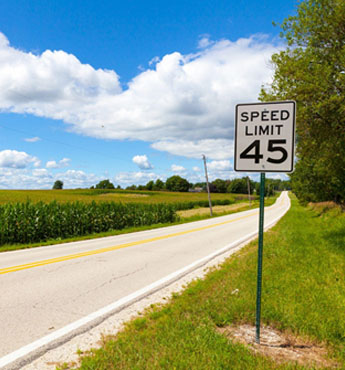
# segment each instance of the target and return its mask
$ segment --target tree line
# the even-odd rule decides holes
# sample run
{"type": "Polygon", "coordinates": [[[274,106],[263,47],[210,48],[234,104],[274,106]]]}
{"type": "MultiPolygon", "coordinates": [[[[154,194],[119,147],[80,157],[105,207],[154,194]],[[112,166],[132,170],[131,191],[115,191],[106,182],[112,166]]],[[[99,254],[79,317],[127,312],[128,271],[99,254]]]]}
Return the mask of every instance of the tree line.
{"type": "MultiPolygon", "coordinates": [[[[206,192],[206,182],[191,183],[187,180],[177,175],[175,175],[168,178],[165,182],[160,179],[150,181],[145,185],[132,185],[125,188],[125,190],[154,191],[164,191],[187,192],[189,191],[194,192],[200,191],[206,192]]],[[[259,194],[260,188],[260,183],[252,180],[246,177],[238,178],[231,180],[224,180],[219,178],[209,183],[210,193],[235,193],[244,194],[248,193],[248,181],[249,183],[249,189],[251,194],[259,194]]],[[[273,195],[276,191],[289,190],[292,188],[289,180],[271,179],[266,179],[265,190],[265,196],[273,195]]],[[[108,178],[91,187],[91,189],[122,189],[118,184],[117,188],[108,178]]]]}

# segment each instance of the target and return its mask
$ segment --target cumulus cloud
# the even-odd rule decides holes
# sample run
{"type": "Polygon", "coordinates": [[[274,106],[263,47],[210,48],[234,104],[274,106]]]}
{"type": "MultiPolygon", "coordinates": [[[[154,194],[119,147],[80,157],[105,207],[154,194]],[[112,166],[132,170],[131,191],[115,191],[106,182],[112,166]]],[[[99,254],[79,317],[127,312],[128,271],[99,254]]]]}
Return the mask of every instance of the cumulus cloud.
{"type": "Polygon", "coordinates": [[[31,142],[32,143],[42,140],[38,137],[34,137],[30,138],[27,138],[23,139],[27,142],[31,142]]]}
{"type": "Polygon", "coordinates": [[[61,180],[64,184],[64,188],[88,188],[92,185],[94,185],[104,178],[102,178],[92,173],[86,173],[82,171],[73,170],[52,174],[46,169],[14,168],[0,168],[0,189],[51,189],[56,180],[61,180]]]}
{"type": "Polygon", "coordinates": [[[198,166],[194,166],[193,169],[194,172],[200,172],[200,168],[198,166]]]}
{"type": "Polygon", "coordinates": [[[38,158],[30,155],[25,152],[21,152],[14,150],[2,150],[4,151],[0,151],[0,167],[15,168],[20,169],[25,168],[32,164],[36,167],[40,166],[40,162],[38,158]]]}
{"type": "Polygon", "coordinates": [[[0,109],[13,112],[24,113],[61,120],[70,125],[70,129],[77,133],[99,138],[141,140],[151,142],[154,148],[176,154],[178,145],[183,146],[185,150],[177,154],[195,158],[205,151],[201,147],[205,141],[212,141],[214,145],[209,157],[213,159],[229,159],[232,155],[229,150],[223,151],[224,139],[231,143],[233,139],[233,127],[234,107],[236,103],[256,101],[261,85],[270,82],[272,73],[268,62],[272,53],[277,51],[276,47],[261,37],[252,37],[232,42],[228,40],[212,42],[205,36],[198,44],[202,48],[196,54],[185,55],[175,52],[153,60],[150,69],[141,72],[128,83],[128,89],[121,89],[118,77],[114,71],[96,70],[89,65],[83,64],[74,56],[63,51],[46,51],[39,55],[23,52],[12,47],[4,35],[0,33],[0,109]],[[196,152],[186,148],[190,143],[196,152]]]}
{"type": "Polygon", "coordinates": [[[207,167],[210,172],[213,171],[230,171],[232,170],[232,166],[229,160],[223,160],[219,161],[213,161],[207,164],[207,167]]]}
{"type": "Polygon", "coordinates": [[[118,77],[114,71],[96,70],[89,65],[81,63],[75,56],[62,51],[55,51],[47,50],[40,55],[24,52],[10,46],[9,42],[4,34],[0,33],[0,108],[19,113],[25,112],[47,117],[69,121],[83,114],[83,109],[78,109],[97,99],[120,92],[118,77]]]}
{"type": "Polygon", "coordinates": [[[70,159],[68,158],[63,158],[63,159],[57,162],[53,160],[54,161],[48,161],[46,164],[46,168],[52,169],[56,169],[65,167],[69,166],[70,162],[70,159]]]}
{"type": "Polygon", "coordinates": [[[35,169],[32,171],[32,175],[35,177],[47,177],[51,178],[51,175],[49,173],[47,169],[35,169]]]}
{"type": "Polygon", "coordinates": [[[152,172],[144,172],[141,171],[137,172],[121,172],[117,174],[114,178],[115,183],[117,184],[121,184],[122,186],[139,185],[143,185],[152,180],[156,180],[162,177],[157,174],[152,172]]]}
{"type": "Polygon", "coordinates": [[[137,155],[132,158],[133,163],[137,164],[139,168],[144,170],[153,169],[153,168],[152,164],[148,161],[148,159],[146,155],[137,155]]]}
{"type": "Polygon", "coordinates": [[[206,140],[190,141],[186,140],[164,141],[158,141],[152,144],[151,147],[157,150],[166,151],[172,154],[185,157],[198,159],[202,158],[203,153],[208,158],[218,160],[229,158],[232,158],[234,153],[233,144],[233,140],[223,139],[204,139],[206,140]]]}
{"type": "Polygon", "coordinates": [[[176,172],[180,172],[178,173],[184,172],[187,170],[182,166],[173,164],[171,167],[171,171],[176,172]]]}

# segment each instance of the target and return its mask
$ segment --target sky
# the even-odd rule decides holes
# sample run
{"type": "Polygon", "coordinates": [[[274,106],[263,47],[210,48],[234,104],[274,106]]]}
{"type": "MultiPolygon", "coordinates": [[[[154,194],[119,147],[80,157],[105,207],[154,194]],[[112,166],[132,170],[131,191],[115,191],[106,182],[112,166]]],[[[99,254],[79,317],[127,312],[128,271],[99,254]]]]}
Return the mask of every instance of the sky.
{"type": "MultiPolygon", "coordinates": [[[[274,71],[270,62],[271,55],[285,47],[279,36],[280,28],[272,25],[296,13],[297,0],[216,0],[149,0],[145,1],[89,0],[5,0],[0,3],[0,189],[50,189],[57,179],[63,181],[65,188],[83,188],[92,186],[105,178],[122,187],[179,175],[194,183],[204,181],[202,154],[206,155],[210,181],[217,178],[230,179],[246,174],[233,172],[234,107],[239,103],[256,102],[262,85],[271,83],[274,71]]],[[[270,177],[287,178],[281,174],[269,174],[270,177]]],[[[249,174],[254,180],[258,175],[249,174]]]]}

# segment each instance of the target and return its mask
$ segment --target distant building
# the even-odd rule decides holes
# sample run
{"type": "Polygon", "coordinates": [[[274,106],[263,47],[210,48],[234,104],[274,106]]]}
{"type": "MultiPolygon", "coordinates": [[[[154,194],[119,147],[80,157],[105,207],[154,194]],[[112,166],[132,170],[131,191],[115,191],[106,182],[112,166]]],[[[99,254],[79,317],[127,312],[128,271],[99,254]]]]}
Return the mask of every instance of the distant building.
{"type": "Polygon", "coordinates": [[[194,187],[196,188],[192,188],[187,191],[194,193],[198,193],[203,192],[203,188],[201,187],[194,187]]]}

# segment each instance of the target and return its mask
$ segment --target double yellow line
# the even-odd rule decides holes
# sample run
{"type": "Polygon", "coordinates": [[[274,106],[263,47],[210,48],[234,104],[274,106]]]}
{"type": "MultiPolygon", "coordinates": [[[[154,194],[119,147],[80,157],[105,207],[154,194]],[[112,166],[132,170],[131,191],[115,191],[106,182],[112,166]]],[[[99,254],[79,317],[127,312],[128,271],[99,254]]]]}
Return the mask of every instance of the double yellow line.
{"type": "Polygon", "coordinates": [[[99,254],[129,247],[148,243],[156,241],[168,239],[174,237],[188,234],[212,228],[230,223],[244,219],[255,215],[255,213],[251,213],[251,214],[239,217],[235,219],[219,223],[201,227],[189,230],[156,237],[132,242],[98,249],[59,257],[29,263],[20,265],[3,268],[0,269],[0,274],[5,274],[13,272],[56,263],[99,254]]]}

